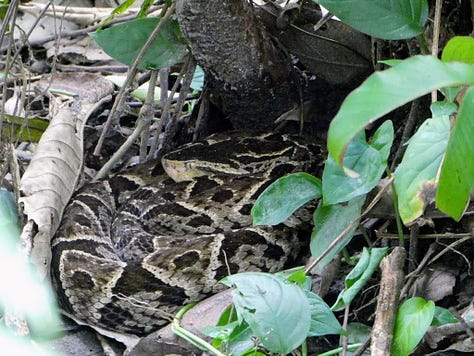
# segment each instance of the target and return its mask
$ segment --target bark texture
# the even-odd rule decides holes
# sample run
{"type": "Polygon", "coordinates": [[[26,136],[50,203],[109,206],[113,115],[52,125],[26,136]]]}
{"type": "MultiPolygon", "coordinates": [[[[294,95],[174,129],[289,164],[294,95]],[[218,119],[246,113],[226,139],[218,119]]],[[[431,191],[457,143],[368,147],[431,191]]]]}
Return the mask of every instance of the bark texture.
{"type": "Polygon", "coordinates": [[[179,23],[197,61],[206,73],[212,102],[218,106],[235,129],[248,129],[265,130],[274,126],[273,122],[279,115],[293,107],[299,100],[296,76],[292,68],[290,58],[276,46],[264,31],[254,14],[253,9],[246,0],[178,0],[176,10],[179,23]]]}
{"type": "Polygon", "coordinates": [[[382,272],[382,277],[374,324],[371,335],[371,356],[381,356],[390,355],[393,338],[393,332],[398,308],[398,304],[400,293],[404,280],[403,266],[406,258],[406,251],[401,247],[396,247],[389,255],[383,258],[380,265],[382,272]]]}

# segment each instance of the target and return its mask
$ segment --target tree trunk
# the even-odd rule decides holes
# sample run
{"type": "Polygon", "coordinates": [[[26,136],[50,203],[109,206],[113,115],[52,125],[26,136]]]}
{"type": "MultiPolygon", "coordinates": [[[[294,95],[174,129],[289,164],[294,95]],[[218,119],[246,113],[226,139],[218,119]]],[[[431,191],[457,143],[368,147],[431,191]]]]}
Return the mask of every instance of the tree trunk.
{"type": "Polygon", "coordinates": [[[235,129],[248,129],[265,130],[273,127],[275,119],[284,112],[294,107],[299,101],[297,78],[288,55],[274,44],[258,21],[251,6],[247,0],[177,0],[177,16],[182,30],[198,63],[203,69],[206,75],[211,101],[216,104],[235,129]]]}

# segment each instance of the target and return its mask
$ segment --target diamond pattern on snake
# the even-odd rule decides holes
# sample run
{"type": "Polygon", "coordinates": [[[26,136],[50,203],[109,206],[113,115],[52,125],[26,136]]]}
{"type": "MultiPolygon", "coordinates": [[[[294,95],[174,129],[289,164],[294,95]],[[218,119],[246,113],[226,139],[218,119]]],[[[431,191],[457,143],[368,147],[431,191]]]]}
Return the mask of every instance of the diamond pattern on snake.
{"type": "Polygon", "coordinates": [[[316,173],[323,162],[322,145],[286,135],[270,134],[247,137],[217,134],[202,142],[187,145],[164,156],[152,173],[126,172],[98,182],[87,184],[75,194],[65,211],[62,223],[53,241],[52,275],[62,307],[82,322],[117,331],[138,334],[149,333],[167,324],[178,309],[187,303],[200,300],[223,289],[217,282],[228,274],[249,271],[262,271],[275,272],[291,266],[308,243],[311,226],[311,212],[307,209],[301,209],[284,223],[274,227],[252,226],[250,211],[256,198],[274,180],[286,174],[301,171],[316,173]]]}

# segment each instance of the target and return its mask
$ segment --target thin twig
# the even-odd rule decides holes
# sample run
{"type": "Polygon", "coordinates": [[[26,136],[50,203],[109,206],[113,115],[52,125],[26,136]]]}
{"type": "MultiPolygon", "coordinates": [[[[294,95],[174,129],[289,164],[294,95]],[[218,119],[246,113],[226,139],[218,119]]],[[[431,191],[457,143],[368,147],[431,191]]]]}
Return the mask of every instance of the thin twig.
{"type": "Polygon", "coordinates": [[[115,101],[97,144],[93,154],[97,156],[100,155],[100,151],[106,136],[113,122],[117,121],[120,114],[119,108],[122,108],[125,97],[129,87],[138,70],[138,65],[142,60],[146,52],[152,43],[156,38],[159,32],[168,19],[174,14],[175,4],[173,3],[166,11],[158,24],[150,35],[138,54],[135,60],[130,67],[127,77],[115,101]]]}
{"type": "Polygon", "coordinates": [[[369,345],[371,340],[371,338],[369,335],[364,341],[360,347],[353,353],[353,356],[361,356],[365,351],[369,345]]]}
{"type": "MultiPolygon", "coordinates": [[[[433,30],[433,38],[432,43],[431,54],[436,57],[438,56],[439,39],[440,31],[441,14],[442,4],[443,0],[436,0],[435,7],[435,12],[433,30]]],[[[437,101],[437,90],[433,90],[431,94],[431,100],[433,103],[437,101]]]]}
{"type": "Polygon", "coordinates": [[[428,264],[428,260],[431,255],[435,252],[436,248],[436,244],[434,243],[429,246],[428,250],[422,260],[418,266],[416,270],[408,274],[406,277],[407,280],[400,293],[400,299],[404,298],[407,294],[413,283],[415,282],[416,278],[428,264]]]}
{"type": "MultiPolygon", "coordinates": [[[[169,112],[171,105],[173,102],[175,94],[180,84],[181,84],[180,98],[182,92],[188,93],[185,89],[184,81],[182,84],[182,79],[189,70],[190,63],[193,61],[192,56],[188,55],[186,60],[168,96],[164,106],[162,108],[162,115],[155,128],[155,134],[152,146],[150,150],[150,155],[153,155],[153,158],[158,158],[160,154],[163,150],[163,143],[166,139],[165,137],[161,138],[160,136],[162,133],[164,127],[166,136],[166,129],[170,125],[169,123],[172,119],[169,112]]],[[[175,113],[178,109],[178,102],[175,107],[175,113]]],[[[178,97],[177,103],[180,99],[178,97]]]]}
{"type": "Polygon", "coordinates": [[[163,147],[165,150],[171,147],[171,141],[174,136],[176,132],[177,123],[183,107],[185,103],[186,98],[189,92],[191,84],[196,67],[196,63],[193,57],[189,55],[189,59],[184,69],[184,77],[181,86],[177,103],[176,104],[173,116],[166,126],[165,129],[163,141],[163,147]]]}
{"type": "Polygon", "coordinates": [[[201,133],[205,124],[207,124],[208,123],[204,121],[204,119],[207,115],[209,108],[209,92],[208,88],[205,87],[203,91],[201,93],[201,99],[194,130],[192,141],[194,142],[198,140],[199,136],[201,133]]]}
{"type": "Polygon", "coordinates": [[[364,211],[341,232],[321,254],[321,255],[316,258],[309,266],[305,268],[305,274],[309,273],[318,263],[330,253],[330,251],[342,241],[347,233],[358,224],[360,220],[363,216],[367,215],[380,199],[393,181],[393,175],[386,183],[373,199],[364,211]]]}
{"type": "MultiPolygon", "coordinates": [[[[470,236],[466,236],[461,239],[459,239],[448,245],[446,246],[445,244],[445,248],[432,258],[428,263],[428,264],[432,264],[444,254],[449,251],[459,252],[453,248],[465,242],[472,240],[473,237],[472,234],[467,234],[470,236]]],[[[467,264],[470,266],[471,262],[470,261],[466,259],[467,264]]],[[[471,270],[471,267],[469,267],[468,270],[471,270]]]]}
{"type": "MultiPolygon", "coordinates": [[[[0,110],[0,132],[4,131],[3,130],[3,125],[5,118],[5,106],[8,95],[7,94],[7,87],[8,79],[13,63],[11,60],[12,56],[12,44],[14,40],[13,31],[9,31],[9,36],[8,43],[11,43],[8,47],[5,66],[4,72],[5,74],[2,90],[2,98],[0,110]]],[[[15,28],[16,18],[17,14],[18,0],[13,0],[10,4],[8,8],[7,13],[0,32],[0,41],[3,42],[7,27],[15,28]]],[[[0,134],[0,144],[2,143],[2,139],[0,134]]]]}
{"type": "MultiPolygon", "coordinates": [[[[102,26],[101,24],[97,24],[81,29],[77,30],[65,31],[62,33],[63,37],[77,37],[87,35],[87,34],[96,30],[102,26]]],[[[40,39],[28,42],[31,47],[41,46],[48,42],[56,40],[57,36],[54,34],[49,36],[43,37],[40,39]]],[[[107,27],[132,20],[136,18],[136,14],[125,16],[116,17],[107,24],[107,27]]],[[[160,10],[162,6],[160,5],[152,8],[147,12],[150,13],[160,10]]],[[[0,47],[0,52],[4,53],[7,49],[7,46],[0,47]]]]}
{"type": "Polygon", "coordinates": [[[392,162],[390,169],[392,172],[395,170],[396,164],[398,164],[400,158],[403,154],[406,148],[406,144],[413,133],[417,122],[419,118],[419,114],[421,105],[424,98],[419,98],[411,102],[410,110],[404,128],[402,135],[400,144],[398,147],[392,162]]]}
{"type": "Polygon", "coordinates": [[[113,167],[127,151],[132,145],[139,137],[146,125],[146,122],[143,120],[137,120],[136,126],[133,132],[128,136],[126,140],[113,155],[102,167],[93,179],[92,181],[96,181],[105,177],[108,173],[113,167]]]}
{"type": "Polygon", "coordinates": [[[169,109],[171,105],[172,99],[177,88],[179,81],[177,80],[170,93],[168,95],[169,83],[169,68],[164,68],[159,71],[160,79],[160,104],[161,114],[160,118],[154,127],[155,131],[154,137],[148,155],[148,159],[156,158],[156,154],[159,146],[160,134],[161,134],[164,123],[168,121],[170,116],[169,109]]]}
{"type": "Polygon", "coordinates": [[[145,125],[143,131],[141,135],[140,152],[140,163],[143,163],[146,159],[150,133],[150,125],[154,116],[154,97],[157,81],[159,71],[153,70],[151,73],[150,79],[148,85],[148,89],[146,101],[142,107],[140,111],[139,119],[144,121],[145,125]]]}
{"type": "MultiPolygon", "coordinates": [[[[350,304],[349,304],[345,306],[343,323],[342,327],[344,331],[347,331],[348,319],[349,321],[350,304]]],[[[345,335],[343,335],[342,338],[342,344],[341,342],[342,349],[341,356],[346,356],[347,354],[348,341],[348,337],[345,335]]]]}
{"type": "Polygon", "coordinates": [[[34,22],[26,34],[23,38],[24,43],[21,45],[15,53],[13,57],[12,62],[14,62],[19,55],[26,46],[26,43],[30,37],[35,28],[37,27],[44,14],[52,4],[52,1],[50,0],[44,7],[38,16],[36,17],[34,22]]]}
{"type": "MultiPolygon", "coordinates": [[[[435,234],[422,234],[418,235],[418,239],[451,239],[458,240],[466,238],[472,238],[472,237],[471,233],[437,233],[439,234],[433,233],[435,234]]],[[[398,234],[383,232],[378,232],[377,230],[376,234],[377,238],[384,239],[395,239],[399,238],[398,234]]],[[[404,235],[404,238],[409,237],[408,235],[404,235]]]]}
{"type": "Polygon", "coordinates": [[[419,225],[415,224],[411,227],[410,232],[410,241],[408,259],[408,272],[415,270],[416,266],[417,259],[418,243],[418,237],[419,225]]]}

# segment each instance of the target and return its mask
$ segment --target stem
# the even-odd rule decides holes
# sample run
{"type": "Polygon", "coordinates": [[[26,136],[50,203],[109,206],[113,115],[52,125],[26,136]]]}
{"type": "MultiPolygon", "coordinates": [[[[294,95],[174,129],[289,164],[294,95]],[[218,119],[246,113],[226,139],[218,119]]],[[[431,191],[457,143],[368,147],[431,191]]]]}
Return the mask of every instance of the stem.
{"type": "Polygon", "coordinates": [[[156,27],[152,32],[138,54],[131,66],[130,66],[128,74],[121,88],[108,117],[93,153],[96,156],[100,155],[100,151],[107,134],[113,122],[117,121],[120,114],[120,109],[122,107],[129,87],[138,70],[138,66],[151,44],[156,38],[164,23],[173,15],[175,8],[174,2],[166,11],[156,27]]]}
{"type": "Polygon", "coordinates": [[[225,356],[225,355],[201,338],[194,334],[181,327],[180,322],[183,315],[198,303],[191,303],[182,308],[176,315],[173,320],[171,324],[171,329],[173,333],[191,343],[200,349],[204,351],[209,351],[218,356],[225,356]]]}
{"type": "MultiPolygon", "coordinates": [[[[399,240],[399,245],[404,248],[404,242],[403,227],[399,213],[398,201],[398,197],[394,183],[393,178],[391,183],[393,202],[393,206],[395,214],[395,218],[397,227],[397,232],[399,240]]],[[[391,172],[388,169],[386,170],[387,176],[391,178],[392,176],[391,172]]]]}
{"type": "Polygon", "coordinates": [[[305,274],[308,274],[322,259],[328,255],[333,248],[342,241],[347,233],[355,226],[359,223],[360,219],[366,215],[376,204],[380,199],[385,192],[388,187],[393,181],[393,177],[390,177],[388,181],[385,185],[377,194],[363,212],[344,229],[329,245],[317,258],[316,257],[309,266],[305,267],[305,274]]]}
{"type": "MultiPolygon", "coordinates": [[[[345,332],[347,333],[347,327],[349,316],[350,308],[350,304],[349,304],[345,306],[343,323],[342,327],[345,332]]],[[[348,339],[347,334],[343,334],[342,336],[342,340],[341,344],[342,348],[341,356],[345,356],[347,355],[348,347],[348,339]]]]}
{"type": "MultiPolygon", "coordinates": [[[[327,356],[336,355],[340,353],[343,349],[344,348],[340,347],[339,348],[317,355],[320,356],[327,356]]],[[[358,349],[362,344],[361,343],[357,343],[357,344],[348,345],[347,348],[348,351],[354,351],[358,349]]]]}
{"type": "MultiPolygon", "coordinates": [[[[435,5],[435,12],[433,30],[433,37],[431,53],[433,56],[438,57],[439,38],[440,34],[441,11],[442,7],[442,0],[436,0],[435,5]]],[[[437,101],[437,90],[433,90],[431,94],[431,102],[433,103],[437,101]]]]}
{"type": "Polygon", "coordinates": [[[345,262],[349,265],[354,266],[355,264],[352,258],[347,249],[348,248],[343,248],[342,253],[343,258],[345,262]]]}
{"type": "Polygon", "coordinates": [[[308,351],[307,344],[306,340],[302,343],[301,348],[301,356],[306,356],[308,355],[308,351]]]}
{"type": "Polygon", "coordinates": [[[419,35],[418,34],[417,38],[419,42],[420,48],[421,53],[425,55],[429,53],[430,53],[426,40],[423,34],[419,35]]]}

